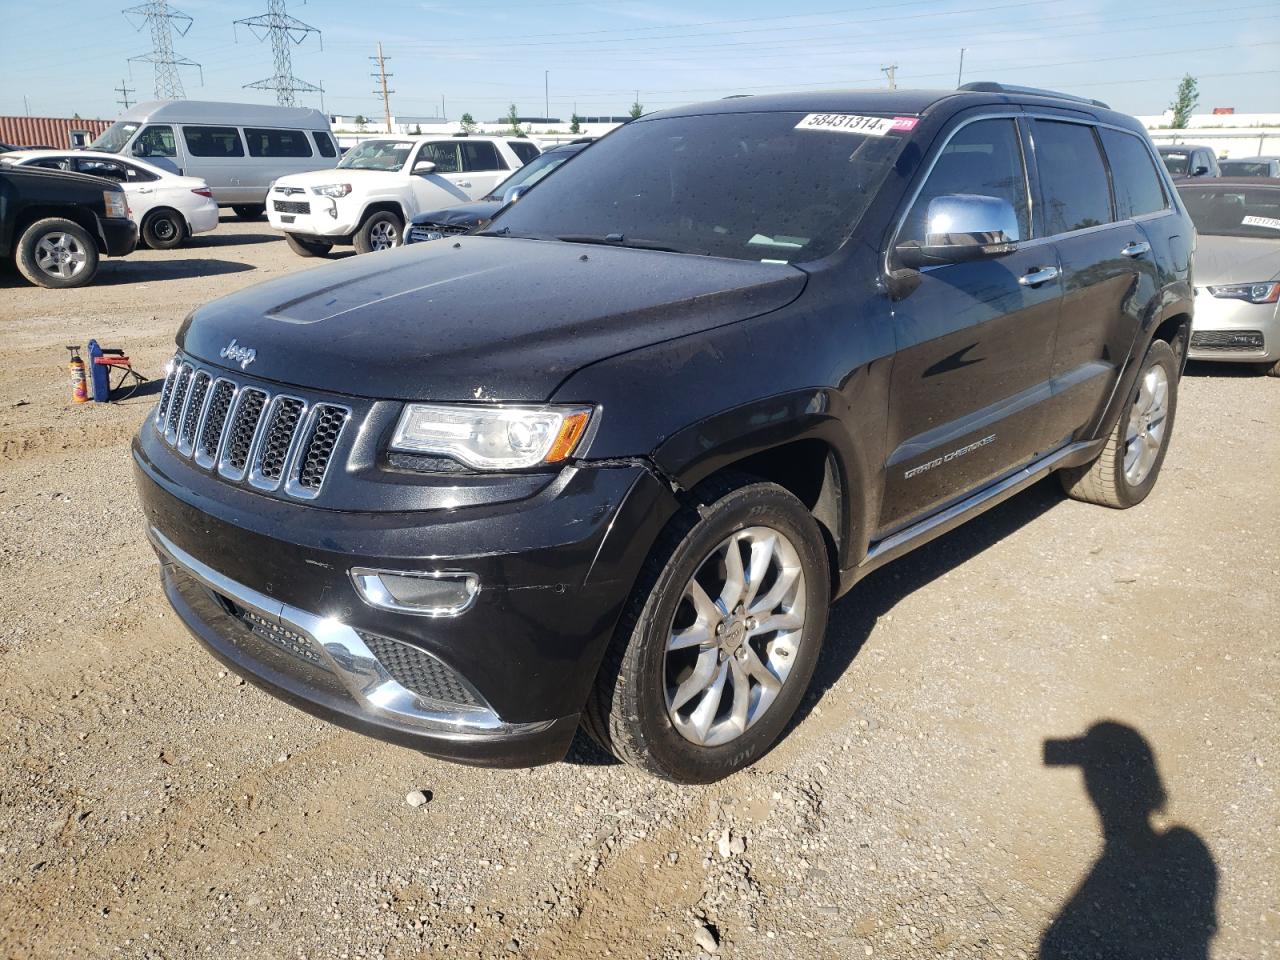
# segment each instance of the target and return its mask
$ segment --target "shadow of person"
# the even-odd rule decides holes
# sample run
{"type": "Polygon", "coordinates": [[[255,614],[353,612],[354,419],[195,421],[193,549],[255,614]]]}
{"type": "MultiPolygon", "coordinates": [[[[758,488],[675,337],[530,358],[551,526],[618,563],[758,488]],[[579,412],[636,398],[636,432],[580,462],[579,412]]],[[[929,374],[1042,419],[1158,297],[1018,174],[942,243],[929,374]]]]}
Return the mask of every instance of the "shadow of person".
{"type": "Polygon", "coordinates": [[[1151,815],[1163,808],[1166,798],[1150,745],[1136,729],[1110,720],[1093,725],[1082,738],[1044,741],[1044,758],[1046,766],[1080,766],[1087,791],[1098,812],[1104,840],[1103,852],[1042,937],[1040,960],[1207,960],[1216,927],[1217,870],[1207,845],[1192,831],[1179,825],[1160,832],[1150,822],[1151,815]]]}

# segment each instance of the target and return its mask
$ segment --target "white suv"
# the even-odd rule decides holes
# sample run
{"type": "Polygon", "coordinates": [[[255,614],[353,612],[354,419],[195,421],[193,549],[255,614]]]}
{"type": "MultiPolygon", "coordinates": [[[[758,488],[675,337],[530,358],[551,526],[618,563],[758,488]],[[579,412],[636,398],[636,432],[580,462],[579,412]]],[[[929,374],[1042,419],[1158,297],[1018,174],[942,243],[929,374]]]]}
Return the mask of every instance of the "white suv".
{"type": "Polygon", "coordinates": [[[520,165],[525,151],[538,149],[526,140],[517,142],[520,153],[504,138],[463,136],[445,137],[387,137],[362,141],[343,156],[336,169],[319,170],[281,177],[272,184],[267,194],[267,211],[272,226],[283,231],[291,248],[301,256],[323,256],[336,244],[353,244],[359,254],[398,246],[402,244],[405,225],[418,213],[482,197],[520,165]]]}

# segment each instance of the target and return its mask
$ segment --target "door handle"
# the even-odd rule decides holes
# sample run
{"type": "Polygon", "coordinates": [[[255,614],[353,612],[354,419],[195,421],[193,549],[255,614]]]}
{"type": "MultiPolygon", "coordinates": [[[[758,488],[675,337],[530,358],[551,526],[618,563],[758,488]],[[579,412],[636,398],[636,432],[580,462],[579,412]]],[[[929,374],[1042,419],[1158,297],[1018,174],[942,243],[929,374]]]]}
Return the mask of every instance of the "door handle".
{"type": "Polygon", "coordinates": [[[1121,250],[1121,254],[1127,257],[1137,257],[1149,252],[1151,248],[1149,243],[1144,241],[1139,241],[1130,243],[1121,250]]]}
{"type": "Polygon", "coordinates": [[[1055,279],[1059,276],[1060,270],[1055,266],[1049,266],[1034,269],[1019,278],[1018,282],[1022,285],[1029,287],[1036,287],[1042,284],[1055,279]]]}
{"type": "Polygon", "coordinates": [[[457,185],[464,188],[468,188],[472,187],[472,183],[469,181],[459,181],[457,185]]]}

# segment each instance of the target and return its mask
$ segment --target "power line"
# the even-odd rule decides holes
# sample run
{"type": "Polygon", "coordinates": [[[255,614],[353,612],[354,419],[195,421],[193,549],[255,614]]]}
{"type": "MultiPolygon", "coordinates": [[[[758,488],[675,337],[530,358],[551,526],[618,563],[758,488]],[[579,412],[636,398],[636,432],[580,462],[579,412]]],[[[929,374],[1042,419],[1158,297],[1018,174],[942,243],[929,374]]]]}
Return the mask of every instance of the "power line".
{"type": "Polygon", "coordinates": [[[129,58],[129,62],[146,62],[154,65],[154,94],[157,99],[185,99],[185,94],[178,68],[182,66],[195,66],[201,70],[201,82],[203,86],[203,74],[199,64],[188,59],[177,57],[173,48],[173,31],[184,37],[192,26],[193,20],[189,15],[169,8],[166,0],[153,0],[121,11],[139,32],[145,27],[149,28],[153,47],[150,53],[129,58]]]}
{"type": "MultiPolygon", "coordinates": [[[[380,82],[380,90],[383,103],[387,133],[392,133],[391,113],[389,103],[389,94],[395,91],[390,91],[387,86],[387,78],[394,75],[386,72],[385,65],[388,58],[384,57],[380,40],[377,45],[377,55],[369,58],[377,64],[377,71],[370,75],[380,82]]],[[[375,95],[380,91],[374,90],[375,95]]]]}
{"type": "Polygon", "coordinates": [[[278,105],[296,106],[296,93],[323,93],[323,87],[301,80],[292,74],[291,45],[300,45],[311,33],[320,38],[320,30],[287,14],[285,0],[267,0],[268,10],[266,14],[234,21],[232,26],[246,26],[260,42],[270,37],[274,63],[274,76],[244,85],[245,89],[275,90],[278,105]]]}

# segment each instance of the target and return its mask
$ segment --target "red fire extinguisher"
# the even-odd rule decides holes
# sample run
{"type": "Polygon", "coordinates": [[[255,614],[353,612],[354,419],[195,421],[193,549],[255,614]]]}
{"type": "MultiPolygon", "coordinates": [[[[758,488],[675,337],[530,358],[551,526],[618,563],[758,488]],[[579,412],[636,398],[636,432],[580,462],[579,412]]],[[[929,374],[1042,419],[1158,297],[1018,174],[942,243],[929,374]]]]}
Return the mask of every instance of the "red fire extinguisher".
{"type": "Polygon", "coordinates": [[[79,354],[80,346],[66,346],[71,355],[68,365],[72,389],[72,399],[74,403],[84,403],[89,399],[87,387],[86,370],[85,364],[79,354]]]}

